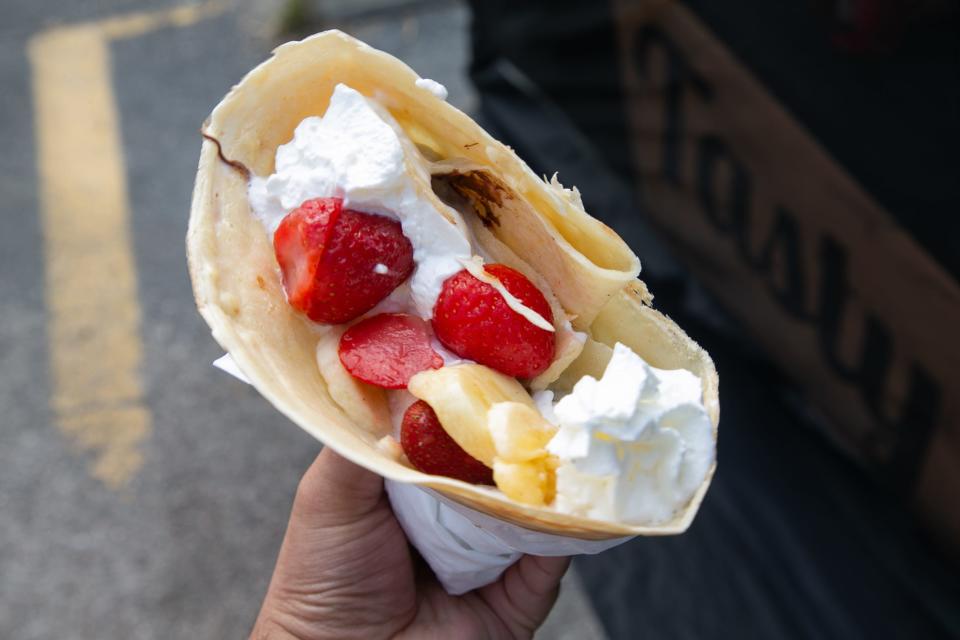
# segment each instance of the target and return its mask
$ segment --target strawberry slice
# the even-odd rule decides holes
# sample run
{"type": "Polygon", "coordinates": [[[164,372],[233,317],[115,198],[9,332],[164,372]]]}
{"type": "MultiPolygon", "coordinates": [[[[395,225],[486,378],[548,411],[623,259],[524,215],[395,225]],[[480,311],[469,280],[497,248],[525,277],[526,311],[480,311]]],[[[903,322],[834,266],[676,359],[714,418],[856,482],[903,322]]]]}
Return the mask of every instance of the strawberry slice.
{"type": "MultiPolygon", "coordinates": [[[[555,334],[535,325],[529,320],[509,307],[503,296],[492,286],[476,278],[465,269],[446,279],[434,308],[432,324],[436,336],[441,343],[456,354],[517,378],[532,378],[546,369],[552,361],[555,353],[555,334]]],[[[554,318],[545,297],[523,274],[502,264],[484,265],[486,272],[498,279],[510,294],[552,324],[554,318]]]]}
{"type": "Polygon", "coordinates": [[[282,220],[274,235],[274,249],[283,277],[283,284],[290,304],[316,322],[334,324],[350,321],[368,311],[388,295],[409,276],[414,267],[412,245],[404,235],[398,222],[382,216],[345,209],[340,198],[317,198],[305,202],[282,220]]]}
{"type": "Polygon", "coordinates": [[[339,357],[342,364],[354,377],[371,384],[390,389],[404,389],[413,375],[427,369],[436,369],[443,366],[443,359],[432,348],[426,323],[420,318],[405,314],[393,313],[378,315],[365,319],[349,328],[341,337],[339,345],[339,357]]]}
{"type": "Polygon", "coordinates": [[[444,430],[432,408],[425,401],[419,400],[411,405],[404,414],[401,427],[401,445],[405,454],[416,469],[425,473],[450,477],[474,484],[493,484],[492,470],[465,452],[444,430]]]}

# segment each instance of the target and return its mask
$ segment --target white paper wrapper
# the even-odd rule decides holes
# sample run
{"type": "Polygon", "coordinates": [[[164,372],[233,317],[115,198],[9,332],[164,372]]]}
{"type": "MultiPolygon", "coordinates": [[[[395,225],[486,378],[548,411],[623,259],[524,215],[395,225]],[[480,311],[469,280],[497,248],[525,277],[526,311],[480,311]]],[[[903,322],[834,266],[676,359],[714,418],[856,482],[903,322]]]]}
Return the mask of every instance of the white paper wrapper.
{"type": "Polygon", "coordinates": [[[454,502],[434,491],[386,479],[385,485],[394,513],[409,539],[430,566],[446,591],[452,595],[459,595],[493,582],[523,554],[546,556],[563,556],[583,554],[595,554],[628,541],[630,537],[599,541],[590,541],[536,532],[506,522],[454,502]]]}
{"type": "MultiPolygon", "coordinates": [[[[432,490],[385,479],[385,486],[393,511],[408,538],[431,568],[446,591],[452,595],[459,595],[493,582],[523,554],[546,556],[562,556],[598,553],[628,541],[630,537],[593,541],[542,533],[523,528],[459,504],[432,490]]],[[[249,382],[229,355],[225,355],[213,362],[214,366],[245,382],[249,382]]]]}
{"type": "Polygon", "coordinates": [[[244,383],[250,384],[250,382],[236,364],[229,354],[225,354],[213,362],[213,366],[233,376],[244,383]]]}

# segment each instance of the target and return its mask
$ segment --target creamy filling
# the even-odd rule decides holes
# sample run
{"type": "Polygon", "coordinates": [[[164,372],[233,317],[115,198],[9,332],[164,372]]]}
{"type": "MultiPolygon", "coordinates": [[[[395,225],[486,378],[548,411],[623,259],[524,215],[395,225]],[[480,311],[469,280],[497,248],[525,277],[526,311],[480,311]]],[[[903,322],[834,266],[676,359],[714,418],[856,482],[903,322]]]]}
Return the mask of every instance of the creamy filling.
{"type": "Polygon", "coordinates": [[[575,385],[571,393],[554,403],[552,391],[537,392],[535,401],[544,416],[560,428],[546,448],[560,459],[557,475],[555,508],[560,511],[604,520],[644,523],[666,522],[688,502],[705,478],[714,460],[712,426],[702,401],[701,379],[687,370],[662,370],[651,366],[625,345],[617,343],[612,358],[600,380],[587,375],[575,385]]]}

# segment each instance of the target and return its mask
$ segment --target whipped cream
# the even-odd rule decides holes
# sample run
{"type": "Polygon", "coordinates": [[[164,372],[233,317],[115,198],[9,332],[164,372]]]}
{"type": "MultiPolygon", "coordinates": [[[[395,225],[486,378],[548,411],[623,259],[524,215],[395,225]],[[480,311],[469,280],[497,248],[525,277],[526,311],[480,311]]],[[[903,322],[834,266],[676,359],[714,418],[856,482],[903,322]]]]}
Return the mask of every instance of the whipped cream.
{"type": "Polygon", "coordinates": [[[537,392],[535,400],[542,414],[560,428],[546,448],[560,459],[557,475],[555,508],[559,511],[603,520],[650,524],[667,521],[689,501],[706,476],[714,460],[712,426],[702,401],[701,379],[686,370],[663,370],[652,367],[625,345],[617,343],[612,357],[600,381],[587,375],[575,385],[571,393],[554,404],[552,391],[537,392]]]}
{"type": "Polygon", "coordinates": [[[274,175],[251,178],[248,195],[252,210],[272,235],[284,216],[307,200],[319,197],[343,197],[344,206],[397,219],[413,247],[416,266],[410,281],[410,292],[416,312],[424,319],[431,319],[433,307],[445,280],[462,269],[461,261],[470,259],[472,254],[470,238],[459,214],[448,206],[442,214],[437,203],[424,199],[419,193],[413,176],[406,170],[409,162],[412,171],[430,181],[426,163],[389,113],[383,107],[346,85],[337,84],[323,117],[307,117],[296,128],[293,139],[277,149],[274,175]]]}
{"type": "Polygon", "coordinates": [[[425,89],[441,100],[446,100],[448,95],[448,91],[444,85],[431,79],[421,78],[414,81],[417,87],[425,89]]]}

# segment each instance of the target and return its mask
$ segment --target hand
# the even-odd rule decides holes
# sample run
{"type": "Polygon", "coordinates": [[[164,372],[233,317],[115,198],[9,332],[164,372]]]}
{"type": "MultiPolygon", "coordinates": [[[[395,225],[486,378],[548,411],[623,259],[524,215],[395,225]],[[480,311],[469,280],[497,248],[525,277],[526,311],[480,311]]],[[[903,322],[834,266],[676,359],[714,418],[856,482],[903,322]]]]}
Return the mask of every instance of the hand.
{"type": "Polygon", "coordinates": [[[462,596],[449,596],[419,559],[415,561],[405,535],[394,516],[384,491],[382,478],[350,462],[329,449],[324,449],[300,482],[274,574],[251,637],[256,640],[271,638],[310,640],[321,638],[527,638],[543,622],[557,597],[560,580],[569,565],[569,558],[524,556],[492,584],[462,596]]]}

